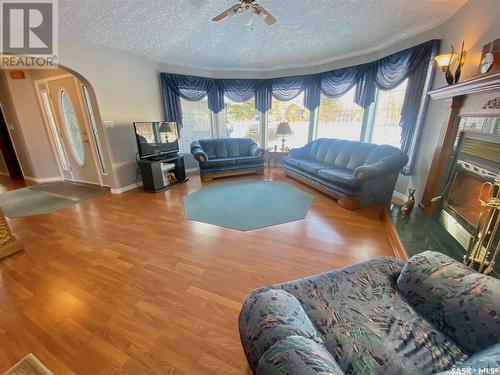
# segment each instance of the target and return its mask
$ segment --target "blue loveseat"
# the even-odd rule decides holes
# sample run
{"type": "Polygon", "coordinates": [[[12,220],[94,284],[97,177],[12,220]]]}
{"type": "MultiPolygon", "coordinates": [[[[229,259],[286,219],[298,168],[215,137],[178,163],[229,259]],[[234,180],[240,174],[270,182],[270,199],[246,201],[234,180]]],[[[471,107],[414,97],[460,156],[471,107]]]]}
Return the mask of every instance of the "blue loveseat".
{"type": "Polygon", "coordinates": [[[209,139],[192,142],[191,147],[191,152],[194,157],[199,163],[201,180],[205,182],[211,181],[213,178],[236,175],[256,173],[260,174],[264,174],[264,150],[257,145],[253,140],[246,138],[225,138],[223,139],[209,139]]]}
{"type": "Polygon", "coordinates": [[[255,290],[245,300],[239,318],[240,335],[244,350],[251,368],[258,375],[300,374],[399,375],[421,375],[441,373],[493,374],[492,368],[500,367],[500,280],[479,273],[440,253],[427,251],[413,257],[405,264],[395,258],[383,257],[319,275],[255,290]],[[480,368],[490,368],[489,372],[478,372],[480,368]],[[468,372],[459,372],[468,368],[468,372]]]}
{"type": "Polygon", "coordinates": [[[407,155],[397,148],[387,145],[378,145],[361,142],[333,139],[318,139],[301,148],[291,150],[288,157],[284,158],[284,165],[285,174],[301,181],[336,198],[341,206],[348,209],[353,209],[369,205],[389,202],[392,196],[399,173],[408,160],[407,155]]]}

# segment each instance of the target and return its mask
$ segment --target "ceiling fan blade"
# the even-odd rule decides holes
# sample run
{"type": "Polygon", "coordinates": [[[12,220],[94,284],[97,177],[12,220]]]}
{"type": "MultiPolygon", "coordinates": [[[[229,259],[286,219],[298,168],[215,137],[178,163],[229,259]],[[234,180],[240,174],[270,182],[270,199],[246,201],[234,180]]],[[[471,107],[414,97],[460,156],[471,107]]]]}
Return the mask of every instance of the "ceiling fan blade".
{"type": "Polygon", "coordinates": [[[238,12],[238,8],[242,5],[240,4],[236,4],[223,12],[212,19],[213,22],[218,22],[225,18],[229,16],[232,16],[238,12]]]}
{"type": "Polygon", "coordinates": [[[257,10],[257,14],[262,17],[267,24],[270,25],[274,24],[277,20],[276,19],[272,14],[259,4],[256,4],[254,5],[257,10]]]}

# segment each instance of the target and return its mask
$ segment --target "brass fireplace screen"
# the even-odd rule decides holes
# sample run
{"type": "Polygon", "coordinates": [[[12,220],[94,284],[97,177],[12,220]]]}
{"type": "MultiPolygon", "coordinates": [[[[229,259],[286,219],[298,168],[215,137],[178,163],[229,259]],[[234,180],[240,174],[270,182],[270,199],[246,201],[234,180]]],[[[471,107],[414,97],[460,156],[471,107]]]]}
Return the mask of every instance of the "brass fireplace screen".
{"type": "Polygon", "coordinates": [[[495,135],[490,135],[480,134],[473,132],[462,132],[452,171],[449,188],[443,203],[443,208],[457,220],[461,224],[471,232],[476,225],[481,209],[481,205],[479,199],[483,201],[487,201],[491,192],[487,189],[482,189],[483,183],[488,182],[493,183],[500,170],[500,148],[499,137],[495,135]]]}

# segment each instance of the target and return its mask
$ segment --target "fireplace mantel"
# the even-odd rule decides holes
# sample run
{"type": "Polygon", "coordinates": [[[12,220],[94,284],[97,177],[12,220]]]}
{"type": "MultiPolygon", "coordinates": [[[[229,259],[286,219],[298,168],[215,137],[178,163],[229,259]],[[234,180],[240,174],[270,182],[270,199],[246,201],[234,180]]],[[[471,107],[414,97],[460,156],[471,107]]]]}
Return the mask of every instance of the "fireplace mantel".
{"type": "Polygon", "coordinates": [[[459,96],[481,93],[485,93],[491,91],[500,90],[500,72],[497,72],[489,74],[475,77],[459,83],[452,85],[436,89],[429,92],[430,97],[436,100],[443,99],[447,99],[459,96]]]}
{"type": "Polygon", "coordinates": [[[440,183],[447,160],[453,148],[457,136],[459,125],[458,118],[465,100],[470,95],[487,94],[491,93],[490,101],[487,103],[482,103],[483,108],[477,108],[477,114],[481,113],[496,116],[500,115],[500,105],[500,98],[497,93],[500,92],[500,72],[495,72],[489,74],[476,77],[466,80],[460,83],[436,89],[429,92],[429,94],[433,100],[447,100],[451,99],[451,105],[441,130],[433,157],[431,166],[425,187],[419,207],[425,214],[432,214],[434,200],[440,193],[440,183]]]}

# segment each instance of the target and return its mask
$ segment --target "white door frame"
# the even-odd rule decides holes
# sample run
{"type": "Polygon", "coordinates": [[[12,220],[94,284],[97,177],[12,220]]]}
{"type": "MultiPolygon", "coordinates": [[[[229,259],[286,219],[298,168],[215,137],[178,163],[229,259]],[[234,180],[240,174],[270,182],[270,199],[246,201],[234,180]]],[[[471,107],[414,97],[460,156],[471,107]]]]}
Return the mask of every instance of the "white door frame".
{"type": "MultiPolygon", "coordinates": [[[[68,78],[73,78],[80,106],[85,113],[83,113],[85,132],[90,145],[91,150],[100,186],[105,186],[103,180],[103,174],[99,164],[98,156],[96,148],[96,142],[88,117],[88,111],[83,101],[81,90],[81,84],[78,78],[74,75],[70,73],[59,75],[36,80],[35,79],[34,84],[38,94],[37,97],[43,113],[44,113],[44,120],[46,127],[46,131],[49,131],[50,138],[53,151],[57,156],[58,164],[61,176],[64,176],[62,167],[50,130],[50,125],[46,116],[45,110],[39,94],[38,89],[38,85],[42,84],[46,84],[46,90],[50,95],[51,93],[49,89],[48,82],[68,78]]],[[[71,177],[73,181],[79,182],[90,183],[85,181],[76,181],[70,168],[71,177]]],[[[53,112],[52,102],[50,103],[53,112]]]]}
{"type": "MultiPolygon", "coordinates": [[[[50,99],[50,93],[47,86],[43,80],[38,80],[34,82],[37,99],[41,110],[46,132],[47,132],[51,146],[53,152],[56,157],[56,159],[60,174],[60,175],[64,180],[64,169],[60,157],[59,152],[55,143],[54,136],[50,124],[43,100],[41,97],[41,92],[44,91],[48,94],[50,99]],[[45,85],[45,90],[40,87],[41,85],[45,85]]],[[[60,129],[58,127],[57,120],[55,117],[54,109],[50,100],[49,99],[49,105],[56,123],[56,131],[60,132],[60,129]]],[[[74,181],[74,177],[70,166],[68,165],[69,169],[68,170],[71,177],[71,181],[74,181]]],[[[64,150],[64,144],[62,144],[63,149],[62,150],[65,154],[67,160],[66,150],[64,150]]]]}

